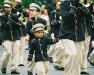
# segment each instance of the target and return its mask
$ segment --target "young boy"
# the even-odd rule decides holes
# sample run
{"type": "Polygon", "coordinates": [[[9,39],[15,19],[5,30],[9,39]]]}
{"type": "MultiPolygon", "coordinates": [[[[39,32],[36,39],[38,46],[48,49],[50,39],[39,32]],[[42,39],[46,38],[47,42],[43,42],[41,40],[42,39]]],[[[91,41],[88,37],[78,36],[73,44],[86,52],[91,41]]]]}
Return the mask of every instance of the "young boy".
{"type": "MultiPolygon", "coordinates": [[[[30,49],[28,59],[28,63],[30,63],[31,62],[32,64],[31,60],[32,62],[33,54],[35,55],[35,60],[34,58],[35,61],[35,65],[34,63],[33,67],[36,66],[37,74],[38,75],[45,75],[48,71],[48,60],[47,49],[47,45],[56,43],[57,41],[58,40],[54,40],[50,39],[44,35],[44,28],[45,28],[43,24],[39,23],[38,23],[34,25],[31,30],[33,33],[34,34],[34,38],[31,40],[30,45],[30,49]]],[[[32,72],[28,71],[28,75],[32,75],[32,72]]]]}

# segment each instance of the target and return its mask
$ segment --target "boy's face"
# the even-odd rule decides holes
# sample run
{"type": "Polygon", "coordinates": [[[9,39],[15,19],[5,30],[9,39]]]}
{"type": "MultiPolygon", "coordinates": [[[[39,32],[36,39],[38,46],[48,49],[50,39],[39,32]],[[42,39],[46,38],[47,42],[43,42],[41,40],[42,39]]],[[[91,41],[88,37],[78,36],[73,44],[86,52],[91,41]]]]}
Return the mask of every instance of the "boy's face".
{"type": "Polygon", "coordinates": [[[42,38],[44,34],[44,32],[42,31],[36,31],[38,32],[34,32],[34,36],[38,38],[42,38]]]}
{"type": "Polygon", "coordinates": [[[12,9],[11,7],[4,7],[4,11],[7,13],[10,13],[12,9]]]}
{"type": "Polygon", "coordinates": [[[32,9],[30,9],[30,13],[32,17],[33,17],[37,16],[38,12],[36,10],[32,9]]]}

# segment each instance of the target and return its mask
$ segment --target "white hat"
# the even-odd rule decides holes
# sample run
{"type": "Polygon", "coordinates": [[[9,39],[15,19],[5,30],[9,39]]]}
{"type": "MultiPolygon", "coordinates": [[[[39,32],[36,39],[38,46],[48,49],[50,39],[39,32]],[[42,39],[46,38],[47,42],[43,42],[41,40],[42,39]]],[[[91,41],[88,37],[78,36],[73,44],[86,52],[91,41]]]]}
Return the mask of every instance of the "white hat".
{"type": "Polygon", "coordinates": [[[4,7],[12,7],[12,2],[11,1],[5,0],[4,3],[4,7]]]}
{"type": "Polygon", "coordinates": [[[33,26],[31,30],[32,32],[43,31],[44,31],[45,26],[43,24],[39,23],[38,23],[34,25],[33,26]]]}
{"type": "Polygon", "coordinates": [[[21,0],[14,0],[17,2],[21,3],[21,0]]]}
{"type": "Polygon", "coordinates": [[[11,7],[11,5],[9,4],[4,4],[4,7],[11,7]]]}
{"type": "Polygon", "coordinates": [[[37,10],[37,8],[33,7],[28,8],[30,9],[37,10]]]}
{"type": "Polygon", "coordinates": [[[44,32],[44,29],[41,27],[36,28],[33,32],[42,31],[44,32]]]}
{"type": "Polygon", "coordinates": [[[40,6],[35,3],[31,3],[29,6],[29,10],[30,9],[40,10],[40,6]]]}

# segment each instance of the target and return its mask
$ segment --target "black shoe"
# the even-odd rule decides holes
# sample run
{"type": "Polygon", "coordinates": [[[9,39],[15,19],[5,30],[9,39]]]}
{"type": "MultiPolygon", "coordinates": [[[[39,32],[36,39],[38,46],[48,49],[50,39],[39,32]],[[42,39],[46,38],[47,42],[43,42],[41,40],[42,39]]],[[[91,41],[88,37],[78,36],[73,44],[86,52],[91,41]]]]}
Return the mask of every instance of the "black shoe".
{"type": "Polygon", "coordinates": [[[66,68],[62,67],[58,69],[64,71],[65,69],[66,68]]]}
{"type": "Polygon", "coordinates": [[[92,62],[88,59],[88,60],[90,64],[90,65],[94,66],[94,63],[92,62]]]}
{"type": "Polygon", "coordinates": [[[33,75],[33,73],[29,71],[28,72],[27,71],[28,75],[33,75]]]}
{"type": "Polygon", "coordinates": [[[27,48],[24,50],[29,50],[31,48],[27,48]]]}
{"type": "Polygon", "coordinates": [[[85,71],[82,71],[81,74],[89,75],[89,73],[85,71]]]}
{"type": "Polygon", "coordinates": [[[49,62],[52,63],[53,63],[53,61],[52,57],[49,57],[49,62]]]}
{"type": "Polygon", "coordinates": [[[20,64],[17,66],[24,66],[24,64],[20,64]]]}
{"type": "Polygon", "coordinates": [[[6,74],[6,69],[7,68],[3,67],[1,69],[2,74],[6,74]]]}
{"type": "Polygon", "coordinates": [[[54,65],[54,67],[56,70],[63,71],[66,69],[63,67],[58,66],[54,65]]]}
{"type": "Polygon", "coordinates": [[[16,71],[12,71],[11,74],[21,74],[19,72],[15,70],[16,71]]]}

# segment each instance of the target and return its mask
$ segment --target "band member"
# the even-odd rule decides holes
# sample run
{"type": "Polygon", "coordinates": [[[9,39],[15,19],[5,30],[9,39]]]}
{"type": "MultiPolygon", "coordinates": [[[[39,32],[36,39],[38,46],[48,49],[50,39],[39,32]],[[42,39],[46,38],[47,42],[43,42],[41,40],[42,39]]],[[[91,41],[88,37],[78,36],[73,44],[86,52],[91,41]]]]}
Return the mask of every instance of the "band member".
{"type": "Polygon", "coordinates": [[[62,48],[65,52],[65,75],[80,75],[81,71],[82,57],[82,52],[84,49],[85,33],[84,23],[83,19],[84,21],[84,15],[82,15],[87,13],[83,10],[83,5],[81,4],[79,0],[71,0],[69,1],[64,1],[61,5],[61,10],[62,22],[59,38],[61,39],[62,43],[60,42],[61,43],[63,48],[62,48]]]}
{"type": "MultiPolygon", "coordinates": [[[[49,38],[44,35],[44,31],[45,27],[43,24],[39,23],[38,23],[33,26],[31,31],[32,31],[35,37],[31,40],[30,45],[30,47],[28,59],[28,63],[32,63],[32,59],[34,55],[35,59],[33,60],[35,60],[35,64],[32,65],[36,66],[37,74],[38,75],[46,75],[47,71],[48,73],[48,67],[49,69],[48,65],[48,61],[49,59],[47,53],[47,45],[53,44],[57,42],[59,40],[54,39],[54,40],[49,38]]],[[[28,75],[34,75],[32,73],[30,74],[28,71],[28,75]]]]}
{"type": "MultiPolygon", "coordinates": [[[[49,35],[53,38],[57,38],[58,37],[61,24],[61,18],[60,7],[61,5],[60,4],[62,3],[58,2],[58,0],[50,0],[53,2],[49,4],[48,7],[48,14],[50,22],[50,31],[49,35]]],[[[61,55],[57,53],[61,53],[59,49],[57,49],[55,50],[56,45],[51,45],[49,51],[48,49],[48,54],[51,59],[52,56],[52,60],[49,61],[53,61],[54,67],[56,70],[64,70],[64,63],[60,60],[64,58],[60,56],[57,55],[61,55]]]]}
{"type": "Polygon", "coordinates": [[[12,13],[14,13],[19,16],[19,20],[22,22],[22,26],[20,28],[21,33],[20,44],[19,55],[18,59],[19,57],[19,66],[24,66],[24,52],[25,48],[24,50],[25,43],[26,31],[26,26],[25,28],[26,23],[25,25],[25,19],[27,15],[27,11],[26,13],[24,6],[22,6],[22,4],[21,0],[15,0],[14,3],[14,5],[12,9],[12,13]]]}
{"type": "Polygon", "coordinates": [[[19,52],[20,38],[20,25],[21,25],[18,19],[18,16],[14,14],[11,12],[12,8],[12,2],[10,1],[5,1],[4,4],[4,14],[2,15],[0,21],[1,19],[1,31],[3,35],[2,37],[3,39],[3,44],[5,48],[4,52],[3,53],[1,65],[1,70],[4,75],[6,72],[7,66],[10,58],[11,60],[11,74],[19,74],[18,70],[17,72],[18,64],[18,60],[19,52]]]}
{"type": "Polygon", "coordinates": [[[91,65],[94,66],[94,4],[92,2],[92,14],[91,12],[92,20],[92,26],[91,31],[92,29],[91,33],[90,46],[88,54],[88,60],[91,65]]]}
{"type": "Polygon", "coordinates": [[[87,13],[84,19],[85,31],[85,37],[84,46],[85,48],[82,53],[82,63],[81,70],[81,74],[90,74],[88,73],[86,67],[87,69],[87,59],[89,47],[90,41],[90,37],[92,30],[91,32],[92,28],[91,30],[92,26],[92,15],[91,17],[92,11],[92,5],[91,0],[83,0],[82,5],[83,3],[84,9],[85,11],[86,9],[87,13]]]}

